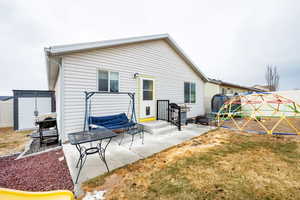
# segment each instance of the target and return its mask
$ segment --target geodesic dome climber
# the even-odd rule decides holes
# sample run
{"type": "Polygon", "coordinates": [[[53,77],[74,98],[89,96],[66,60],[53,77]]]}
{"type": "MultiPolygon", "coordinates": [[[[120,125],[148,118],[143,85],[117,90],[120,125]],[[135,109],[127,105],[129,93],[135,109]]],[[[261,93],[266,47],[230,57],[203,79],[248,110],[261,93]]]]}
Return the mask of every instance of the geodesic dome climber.
{"type": "Polygon", "coordinates": [[[218,127],[222,127],[236,130],[260,133],[263,134],[286,135],[300,135],[300,105],[294,101],[290,99],[274,93],[255,93],[249,94],[235,96],[226,101],[220,109],[216,116],[216,120],[218,127]]]}

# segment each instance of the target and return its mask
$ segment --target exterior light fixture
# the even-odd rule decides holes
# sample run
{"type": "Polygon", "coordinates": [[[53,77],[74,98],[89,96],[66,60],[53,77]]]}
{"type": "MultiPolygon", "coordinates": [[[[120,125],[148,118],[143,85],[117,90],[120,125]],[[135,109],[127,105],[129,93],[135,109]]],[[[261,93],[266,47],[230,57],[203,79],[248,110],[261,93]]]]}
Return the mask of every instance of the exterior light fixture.
{"type": "Polygon", "coordinates": [[[136,77],[139,76],[139,73],[134,73],[134,79],[138,78],[136,77]]]}

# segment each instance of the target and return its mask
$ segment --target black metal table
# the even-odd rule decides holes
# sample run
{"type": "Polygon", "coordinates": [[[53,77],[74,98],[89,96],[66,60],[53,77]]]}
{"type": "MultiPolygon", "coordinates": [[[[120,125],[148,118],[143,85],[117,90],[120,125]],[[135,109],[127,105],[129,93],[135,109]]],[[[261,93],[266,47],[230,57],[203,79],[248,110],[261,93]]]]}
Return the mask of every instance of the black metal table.
{"type": "Polygon", "coordinates": [[[106,149],[110,142],[111,142],[112,138],[117,136],[119,135],[103,127],[95,130],[78,132],[76,133],[72,133],[68,135],[69,140],[72,145],[75,145],[79,153],[79,158],[76,165],[77,169],[79,164],[79,170],[76,178],[76,182],[74,183],[77,183],[80,173],[86,161],[88,155],[94,154],[97,153],[99,154],[100,158],[104,163],[107,169],[108,172],[109,170],[105,156],[106,149]],[[84,146],[81,145],[85,143],[90,143],[93,142],[99,142],[96,146],[88,148],[84,146]],[[109,141],[104,145],[102,144],[104,139],[109,141]]]}

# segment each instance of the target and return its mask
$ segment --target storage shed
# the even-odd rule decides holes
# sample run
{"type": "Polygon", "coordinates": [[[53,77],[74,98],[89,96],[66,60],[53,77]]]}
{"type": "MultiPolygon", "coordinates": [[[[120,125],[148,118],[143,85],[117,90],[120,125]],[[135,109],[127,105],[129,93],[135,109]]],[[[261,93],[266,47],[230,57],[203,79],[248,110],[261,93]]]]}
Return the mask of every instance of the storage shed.
{"type": "Polygon", "coordinates": [[[13,125],[13,97],[11,96],[0,96],[0,128],[7,127],[12,127],[13,125]]]}
{"type": "Polygon", "coordinates": [[[14,122],[14,130],[23,130],[35,128],[35,119],[37,115],[40,115],[48,113],[55,112],[55,95],[54,91],[40,90],[13,90],[14,98],[13,106],[14,108],[14,112],[13,116],[14,122]]]}

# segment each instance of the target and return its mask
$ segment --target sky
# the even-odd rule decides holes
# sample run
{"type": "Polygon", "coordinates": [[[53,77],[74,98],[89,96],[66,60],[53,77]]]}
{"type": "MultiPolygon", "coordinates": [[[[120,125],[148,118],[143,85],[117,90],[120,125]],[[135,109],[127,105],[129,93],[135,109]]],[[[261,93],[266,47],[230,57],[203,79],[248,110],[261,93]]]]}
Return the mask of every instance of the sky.
{"type": "Polygon", "coordinates": [[[288,90],[300,88],[300,1],[294,0],[225,0],[166,1],[123,0],[118,1],[112,0],[107,1],[101,0],[94,1],[36,0],[0,0],[0,95],[11,95],[13,89],[47,89],[47,82],[45,60],[43,48],[49,46],[84,42],[88,42],[165,33],[169,33],[171,36],[199,68],[203,72],[209,77],[246,86],[252,86],[256,84],[265,84],[265,71],[266,65],[276,65],[280,75],[280,90],[288,90]]]}

